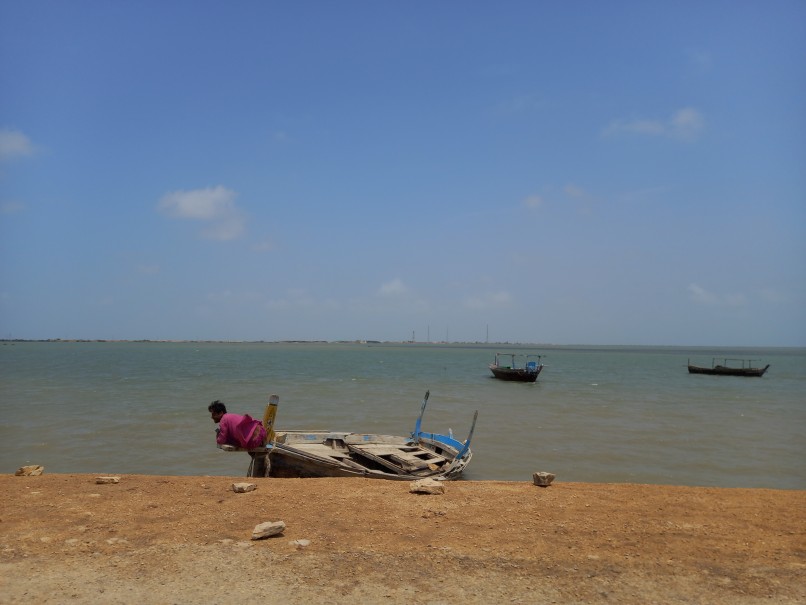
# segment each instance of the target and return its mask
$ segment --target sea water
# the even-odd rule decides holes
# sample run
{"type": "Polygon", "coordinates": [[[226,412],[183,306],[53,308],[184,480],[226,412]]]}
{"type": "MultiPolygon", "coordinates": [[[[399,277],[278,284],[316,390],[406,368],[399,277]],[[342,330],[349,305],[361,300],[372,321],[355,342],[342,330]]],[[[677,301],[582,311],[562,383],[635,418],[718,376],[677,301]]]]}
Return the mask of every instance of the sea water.
{"type": "Polygon", "coordinates": [[[261,418],[270,394],[280,395],[277,425],[279,429],[315,429],[409,435],[427,390],[431,392],[422,428],[466,439],[476,409],[479,413],[466,480],[530,481],[535,471],[556,473],[558,481],[619,482],[702,486],[806,489],[806,349],[720,349],[660,347],[583,347],[384,343],[0,342],[0,472],[13,472],[22,465],[42,464],[48,473],[68,473],[244,476],[250,460],[246,454],[217,450],[207,404],[220,398],[231,411],[261,418]],[[507,382],[493,379],[488,367],[496,352],[543,353],[544,370],[535,384],[507,382]],[[713,357],[750,357],[772,365],[763,378],[688,375],[686,361],[709,366],[713,357]]]}

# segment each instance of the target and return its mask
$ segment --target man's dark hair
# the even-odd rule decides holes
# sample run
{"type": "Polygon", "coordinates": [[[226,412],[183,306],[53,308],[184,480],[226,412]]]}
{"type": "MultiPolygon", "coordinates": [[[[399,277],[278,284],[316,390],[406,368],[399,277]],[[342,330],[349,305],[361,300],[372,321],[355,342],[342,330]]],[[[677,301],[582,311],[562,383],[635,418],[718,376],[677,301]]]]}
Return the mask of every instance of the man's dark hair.
{"type": "Polygon", "coordinates": [[[216,401],[212,402],[208,407],[208,412],[222,413],[226,414],[227,410],[225,404],[217,399],[216,401]]]}

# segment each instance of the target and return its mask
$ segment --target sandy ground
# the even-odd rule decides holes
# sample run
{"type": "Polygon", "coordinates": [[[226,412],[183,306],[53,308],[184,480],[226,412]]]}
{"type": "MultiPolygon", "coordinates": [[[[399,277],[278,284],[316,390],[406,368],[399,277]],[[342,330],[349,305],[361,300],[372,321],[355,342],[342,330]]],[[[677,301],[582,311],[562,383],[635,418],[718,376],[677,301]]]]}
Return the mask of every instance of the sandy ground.
{"type": "Polygon", "coordinates": [[[96,475],[48,475],[0,478],[0,603],[204,604],[230,602],[302,604],[335,603],[587,603],[806,604],[806,492],[750,489],[717,489],[662,486],[561,483],[542,489],[529,482],[450,482],[443,495],[409,494],[410,483],[360,479],[258,479],[211,477],[120,476],[119,484],[96,485],[96,475]],[[258,523],[283,520],[287,527],[280,536],[253,541],[250,534],[258,523]],[[257,483],[257,490],[247,493],[232,492],[233,482],[257,483]]]}

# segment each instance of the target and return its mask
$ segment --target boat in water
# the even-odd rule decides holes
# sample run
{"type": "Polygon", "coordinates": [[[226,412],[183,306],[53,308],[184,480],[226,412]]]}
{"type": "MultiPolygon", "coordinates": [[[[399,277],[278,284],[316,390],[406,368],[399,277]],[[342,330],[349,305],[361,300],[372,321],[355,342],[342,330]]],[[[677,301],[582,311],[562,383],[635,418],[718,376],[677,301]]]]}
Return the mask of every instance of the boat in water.
{"type": "Polygon", "coordinates": [[[489,367],[494,377],[498,379],[508,381],[531,382],[535,382],[537,378],[544,366],[541,362],[542,355],[532,354],[500,353],[496,353],[494,361],[489,367]]]}
{"type": "Polygon", "coordinates": [[[711,367],[695,366],[688,362],[688,372],[691,374],[699,374],[729,376],[762,377],[770,366],[770,363],[763,367],[752,367],[755,360],[732,358],[724,358],[721,363],[717,363],[717,359],[713,358],[711,367]]]}
{"type": "MultiPolygon", "coordinates": [[[[253,459],[247,476],[267,476],[280,478],[359,477],[406,481],[428,478],[439,480],[453,480],[460,477],[472,458],[470,444],[478,414],[476,410],[466,441],[459,441],[450,434],[431,433],[421,430],[422,422],[430,392],[426,391],[413,432],[408,436],[401,436],[318,430],[280,430],[269,433],[266,447],[248,450],[253,459]]],[[[226,451],[244,451],[224,445],[226,451]]]]}

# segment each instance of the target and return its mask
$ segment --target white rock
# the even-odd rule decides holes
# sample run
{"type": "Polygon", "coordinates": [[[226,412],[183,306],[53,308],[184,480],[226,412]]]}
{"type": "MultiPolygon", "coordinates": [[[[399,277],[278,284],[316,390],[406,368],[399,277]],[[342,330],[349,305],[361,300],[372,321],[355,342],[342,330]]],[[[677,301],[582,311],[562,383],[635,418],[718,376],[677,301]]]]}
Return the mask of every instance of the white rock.
{"type": "Polygon", "coordinates": [[[44,467],[40,465],[29,465],[27,466],[22,466],[15,472],[15,476],[35,476],[43,474],[44,470],[44,467]]]}
{"type": "Polygon", "coordinates": [[[257,485],[252,483],[232,483],[232,490],[236,493],[243,493],[250,492],[256,489],[257,485]]]}
{"type": "Polygon", "coordinates": [[[295,546],[299,548],[303,548],[309,546],[310,544],[310,540],[304,539],[299,539],[292,541],[288,544],[295,546]]]}
{"type": "Polygon", "coordinates": [[[282,533],[286,528],[285,522],[281,521],[276,521],[272,522],[266,522],[256,525],[252,534],[252,540],[257,540],[262,539],[282,533]]]}
{"type": "Polygon", "coordinates": [[[409,491],[412,493],[439,494],[444,494],[445,490],[444,483],[430,478],[424,478],[426,479],[417,480],[412,483],[409,491]]]}
{"type": "Polygon", "coordinates": [[[101,477],[96,477],[96,484],[116,484],[120,482],[120,478],[115,476],[105,476],[101,477]]]}
{"type": "Polygon", "coordinates": [[[534,472],[533,477],[534,485],[542,487],[548,487],[556,477],[554,474],[546,472],[534,472]]]}

